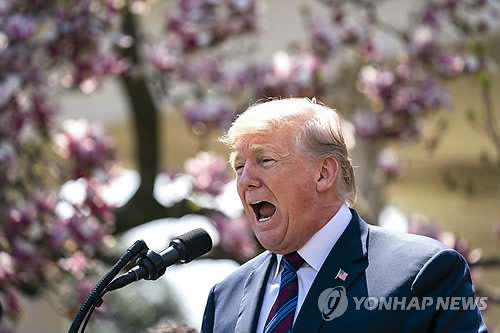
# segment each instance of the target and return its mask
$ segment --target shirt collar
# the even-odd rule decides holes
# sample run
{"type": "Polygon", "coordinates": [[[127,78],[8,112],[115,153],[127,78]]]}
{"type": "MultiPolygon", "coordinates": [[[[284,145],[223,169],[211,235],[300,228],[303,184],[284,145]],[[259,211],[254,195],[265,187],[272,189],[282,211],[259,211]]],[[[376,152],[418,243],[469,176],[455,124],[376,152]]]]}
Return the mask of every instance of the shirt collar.
{"type": "MultiPolygon", "coordinates": [[[[336,214],[332,217],[330,221],[311,237],[302,248],[297,251],[301,257],[306,261],[304,265],[308,265],[314,269],[317,274],[327,257],[338,240],[347,227],[352,218],[352,214],[347,206],[343,204],[336,214]]],[[[281,254],[277,254],[277,263],[275,271],[273,275],[273,280],[276,279],[280,270],[280,266],[283,255],[281,254]]]]}

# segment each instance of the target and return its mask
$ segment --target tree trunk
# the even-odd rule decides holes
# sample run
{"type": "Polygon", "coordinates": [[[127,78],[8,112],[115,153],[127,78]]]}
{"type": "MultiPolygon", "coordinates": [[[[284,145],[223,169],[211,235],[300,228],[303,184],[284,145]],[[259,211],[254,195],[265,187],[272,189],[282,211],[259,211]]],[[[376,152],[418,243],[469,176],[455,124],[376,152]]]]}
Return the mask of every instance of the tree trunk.
{"type": "Polygon", "coordinates": [[[378,215],[383,206],[384,201],[383,194],[383,183],[377,171],[377,161],[379,153],[382,148],[382,144],[377,142],[371,141],[364,139],[357,138],[355,147],[352,152],[353,163],[355,175],[358,198],[356,207],[364,217],[372,224],[377,224],[378,220],[378,215]]]}
{"type": "Polygon", "coordinates": [[[141,41],[135,16],[129,11],[128,6],[124,6],[123,32],[132,37],[134,42],[131,47],[124,49],[122,55],[132,64],[132,69],[122,74],[120,80],[124,93],[128,100],[131,121],[134,126],[136,159],[140,180],[140,185],[137,191],[125,205],[116,210],[116,226],[115,233],[120,233],[145,222],[167,216],[166,208],[159,204],[154,198],[153,193],[155,181],[159,167],[160,156],[159,145],[159,112],[142,71],[142,64],[139,53],[141,41]]]}

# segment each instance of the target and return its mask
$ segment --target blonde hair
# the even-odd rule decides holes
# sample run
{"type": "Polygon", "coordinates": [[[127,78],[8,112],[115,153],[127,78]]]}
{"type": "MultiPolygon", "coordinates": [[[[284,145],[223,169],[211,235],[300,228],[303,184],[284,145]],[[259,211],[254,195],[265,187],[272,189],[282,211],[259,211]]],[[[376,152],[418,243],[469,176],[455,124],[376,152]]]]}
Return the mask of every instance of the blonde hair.
{"type": "MultiPolygon", "coordinates": [[[[238,117],[232,124],[229,130],[220,140],[232,149],[242,137],[271,133],[281,129],[300,127],[296,140],[297,147],[308,157],[314,159],[321,159],[332,157],[336,159],[340,167],[336,182],[336,188],[337,196],[349,206],[353,205],[356,199],[356,192],[355,179],[352,164],[342,132],[339,117],[335,110],[317,102],[314,98],[310,100],[306,98],[290,98],[286,99],[277,99],[253,105],[238,117]]],[[[233,163],[234,154],[229,158],[233,163]]]]}

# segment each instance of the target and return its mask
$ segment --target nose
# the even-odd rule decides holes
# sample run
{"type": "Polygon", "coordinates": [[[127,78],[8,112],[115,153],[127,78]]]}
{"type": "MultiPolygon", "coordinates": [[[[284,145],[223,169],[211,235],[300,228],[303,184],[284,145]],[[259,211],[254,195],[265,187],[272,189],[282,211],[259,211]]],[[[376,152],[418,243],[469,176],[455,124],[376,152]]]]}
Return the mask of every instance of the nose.
{"type": "Polygon", "coordinates": [[[255,167],[250,164],[252,163],[246,163],[242,171],[237,180],[238,186],[243,188],[245,189],[256,188],[261,186],[261,183],[259,175],[255,167]]]}

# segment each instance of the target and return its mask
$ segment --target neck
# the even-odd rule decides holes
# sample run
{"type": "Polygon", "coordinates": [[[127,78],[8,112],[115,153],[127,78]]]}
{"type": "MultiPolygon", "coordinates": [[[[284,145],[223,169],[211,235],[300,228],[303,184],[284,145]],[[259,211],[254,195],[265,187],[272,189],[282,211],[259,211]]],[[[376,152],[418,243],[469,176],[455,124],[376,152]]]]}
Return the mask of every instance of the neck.
{"type": "Polygon", "coordinates": [[[319,220],[321,225],[317,230],[319,230],[335,216],[340,209],[344,203],[341,201],[337,199],[334,200],[327,201],[322,205],[321,205],[318,211],[321,216],[317,219],[319,220]]]}

